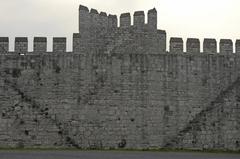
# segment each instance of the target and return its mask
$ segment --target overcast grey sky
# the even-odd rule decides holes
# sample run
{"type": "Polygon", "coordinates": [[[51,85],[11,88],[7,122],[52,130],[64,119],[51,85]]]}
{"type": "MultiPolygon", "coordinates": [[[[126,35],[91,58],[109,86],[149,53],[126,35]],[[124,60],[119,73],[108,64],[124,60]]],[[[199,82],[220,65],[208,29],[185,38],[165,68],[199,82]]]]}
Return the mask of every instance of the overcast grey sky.
{"type": "MultiPolygon", "coordinates": [[[[185,41],[187,37],[194,37],[202,39],[205,37],[210,38],[215,38],[218,40],[221,38],[230,38],[234,40],[240,38],[240,0],[0,0],[0,17],[1,21],[0,26],[0,36],[10,36],[11,51],[13,48],[14,36],[25,36],[29,37],[29,43],[31,48],[33,36],[47,36],[50,43],[53,36],[66,36],[68,39],[68,50],[71,50],[72,32],[78,32],[78,7],[80,3],[90,8],[94,8],[105,12],[119,15],[124,12],[130,12],[132,13],[137,10],[144,10],[146,14],[148,10],[156,7],[158,11],[158,28],[163,29],[167,31],[168,39],[173,36],[183,37],[185,41]]],[[[51,50],[51,46],[49,46],[47,50],[51,50]]]]}

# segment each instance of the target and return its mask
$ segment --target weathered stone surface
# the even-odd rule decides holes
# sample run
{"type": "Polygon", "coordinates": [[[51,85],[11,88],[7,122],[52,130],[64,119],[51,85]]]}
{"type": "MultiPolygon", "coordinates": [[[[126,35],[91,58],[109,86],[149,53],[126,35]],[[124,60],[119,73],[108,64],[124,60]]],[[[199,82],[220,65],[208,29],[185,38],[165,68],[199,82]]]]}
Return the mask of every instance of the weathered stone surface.
{"type": "Polygon", "coordinates": [[[122,15],[121,13],[120,20],[120,26],[123,27],[129,27],[131,24],[131,17],[130,13],[123,13],[122,15]]]}
{"type": "Polygon", "coordinates": [[[240,40],[238,40],[240,39],[236,40],[235,47],[235,51],[236,53],[240,53],[240,40]]]}
{"type": "Polygon", "coordinates": [[[174,37],[176,38],[171,38],[170,41],[170,52],[173,53],[182,53],[183,51],[183,39],[182,38],[174,37]]]}
{"type": "Polygon", "coordinates": [[[7,37],[0,37],[0,53],[8,53],[9,49],[9,38],[7,37]]]}
{"type": "Polygon", "coordinates": [[[212,54],[217,53],[217,43],[216,39],[212,39],[206,38],[205,40],[204,38],[203,48],[203,52],[206,53],[212,54]]]}
{"type": "Polygon", "coordinates": [[[66,38],[62,37],[57,37],[53,38],[53,52],[59,53],[64,52],[66,52],[66,38]]]}
{"type": "Polygon", "coordinates": [[[81,5],[79,6],[79,10],[83,10],[89,12],[89,11],[88,7],[81,5]]]}
{"type": "Polygon", "coordinates": [[[9,38],[7,37],[0,37],[0,42],[9,42],[9,38]]]}
{"type": "Polygon", "coordinates": [[[186,46],[188,54],[189,53],[200,53],[200,40],[195,38],[188,38],[187,41],[187,46],[186,46]]]}
{"type": "Polygon", "coordinates": [[[148,23],[149,27],[151,27],[153,29],[157,29],[157,10],[154,8],[148,11],[148,23]]]}
{"type": "Polygon", "coordinates": [[[26,37],[16,37],[15,40],[15,49],[14,49],[16,53],[20,54],[23,53],[24,54],[28,52],[28,38],[26,37]]]}
{"type": "Polygon", "coordinates": [[[134,25],[138,27],[142,27],[145,23],[145,16],[144,11],[136,11],[134,14],[134,25]]]}
{"type": "Polygon", "coordinates": [[[42,52],[43,53],[47,51],[47,38],[45,37],[34,37],[34,49],[33,47],[35,53],[36,52],[42,52]]]}
{"type": "MultiPolygon", "coordinates": [[[[86,7],[80,7],[80,32],[73,34],[73,52],[66,53],[66,38],[53,38],[53,52],[26,52],[27,40],[16,40],[18,47],[25,51],[24,56],[8,52],[0,55],[0,147],[50,147],[65,148],[69,147],[84,148],[132,148],[136,149],[169,147],[174,148],[240,150],[240,143],[240,115],[240,90],[239,74],[240,66],[240,56],[236,54],[210,54],[215,52],[216,40],[206,39],[204,43],[204,53],[199,53],[199,41],[195,39],[189,39],[187,47],[188,53],[183,53],[183,38],[172,38],[170,44],[170,52],[166,52],[166,32],[155,28],[155,11],[150,11],[152,18],[151,24],[146,24],[139,28],[135,26],[117,27],[116,16],[102,16],[90,13],[86,7]]],[[[42,39],[34,40],[44,45],[41,50],[45,49],[46,41],[42,39]]]]}
{"type": "Polygon", "coordinates": [[[232,54],[233,52],[233,43],[231,39],[221,39],[220,42],[220,53],[225,54],[232,54]]]}

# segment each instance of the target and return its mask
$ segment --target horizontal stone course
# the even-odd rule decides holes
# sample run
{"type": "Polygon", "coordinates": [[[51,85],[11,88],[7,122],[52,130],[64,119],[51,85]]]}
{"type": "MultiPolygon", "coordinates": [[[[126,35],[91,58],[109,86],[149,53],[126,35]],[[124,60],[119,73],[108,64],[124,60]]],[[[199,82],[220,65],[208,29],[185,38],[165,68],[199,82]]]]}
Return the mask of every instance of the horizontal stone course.
{"type": "Polygon", "coordinates": [[[125,17],[130,17],[131,16],[130,13],[123,13],[123,15],[122,13],[120,17],[124,18],[125,17]]]}
{"type": "Polygon", "coordinates": [[[0,42],[9,42],[9,38],[7,37],[0,37],[0,42]]]}
{"type": "Polygon", "coordinates": [[[47,42],[47,38],[45,37],[34,37],[34,42],[47,42]]]}
{"type": "Polygon", "coordinates": [[[15,42],[28,42],[28,38],[26,37],[16,37],[15,40],[15,42]]]}
{"type": "Polygon", "coordinates": [[[140,16],[145,15],[144,12],[145,11],[136,11],[135,13],[134,11],[134,16],[140,16]]]}
{"type": "Polygon", "coordinates": [[[66,42],[66,38],[64,37],[55,37],[54,39],[53,37],[53,42],[66,42]]]}

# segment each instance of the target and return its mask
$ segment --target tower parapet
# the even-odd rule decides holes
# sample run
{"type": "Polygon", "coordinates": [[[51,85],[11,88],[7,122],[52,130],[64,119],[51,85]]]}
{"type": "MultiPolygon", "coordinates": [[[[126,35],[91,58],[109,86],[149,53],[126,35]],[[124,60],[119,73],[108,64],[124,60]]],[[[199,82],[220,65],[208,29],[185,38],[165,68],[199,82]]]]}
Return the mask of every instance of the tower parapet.
{"type": "Polygon", "coordinates": [[[127,27],[131,26],[131,17],[130,13],[123,13],[122,15],[121,13],[120,20],[120,27],[127,27]]]}
{"type": "Polygon", "coordinates": [[[79,30],[80,34],[81,32],[83,33],[87,31],[88,29],[89,31],[90,23],[90,18],[89,9],[87,7],[80,5],[79,8],[79,30]]]}
{"type": "Polygon", "coordinates": [[[16,37],[15,40],[15,52],[20,54],[24,54],[28,52],[28,38],[26,37],[16,37]]]}
{"type": "Polygon", "coordinates": [[[116,15],[111,15],[111,13],[108,17],[108,29],[116,29],[118,26],[118,20],[116,15]]]}
{"type": "Polygon", "coordinates": [[[66,38],[64,37],[54,37],[53,40],[53,52],[61,53],[62,52],[66,52],[66,38]]]}
{"type": "Polygon", "coordinates": [[[231,39],[221,39],[220,42],[220,53],[224,54],[228,54],[233,53],[233,43],[231,39]]]}
{"type": "Polygon", "coordinates": [[[216,39],[206,39],[208,38],[204,39],[203,46],[203,51],[204,53],[208,53],[212,54],[217,53],[217,43],[216,39]]]}
{"type": "Polygon", "coordinates": [[[183,51],[183,39],[181,38],[176,37],[172,37],[170,40],[170,52],[173,53],[182,53],[183,51]]]}
{"type": "Polygon", "coordinates": [[[9,49],[9,38],[7,37],[0,37],[0,53],[8,53],[9,49]]]}
{"type": "Polygon", "coordinates": [[[149,27],[151,27],[153,29],[157,29],[157,10],[154,8],[148,11],[148,23],[149,27]]]}
{"type": "Polygon", "coordinates": [[[109,30],[116,29],[118,24],[118,20],[116,15],[113,15],[109,14],[109,17],[106,12],[100,12],[100,13],[95,9],[91,9],[89,12],[89,9],[87,7],[80,5],[79,10],[79,32],[83,38],[89,38],[96,35],[97,34],[101,33],[105,33],[109,30]]]}
{"type": "Polygon", "coordinates": [[[144,26],[145,22],[145,15],[144,11],[136,11],[134,14],[134,25],[138,27],[140,27],[144,26]]]}
{"type": "Polygon", "coordinates": [[[101,27],[106,31],[108,28],[108,17],[106,13],[105,12],[101,12],[100,15],[99,19],[100,17],[100,27],[101,27]]]}
{"type": "Polygon", "coordinates": [[[33,48],[34,52],[47,52],[47,38],[45,37],[34,37],[34,47],[33,45],[34,49],[33,48]]]}
{"type": "Polygon", "coordinates": [[[92,30],[97,28],[100,27],[100,16],[97,10],[95,9],[91,9],[90,12],[91,21],[90,28],[92,30]]]}
{"type": "Polygon", "coordinates": [[[195,38],[188,38],[187,40],[187,44],[186,49],[187,47],[187,52],[192,53],[200,53],[200,40],[195,38]]]}

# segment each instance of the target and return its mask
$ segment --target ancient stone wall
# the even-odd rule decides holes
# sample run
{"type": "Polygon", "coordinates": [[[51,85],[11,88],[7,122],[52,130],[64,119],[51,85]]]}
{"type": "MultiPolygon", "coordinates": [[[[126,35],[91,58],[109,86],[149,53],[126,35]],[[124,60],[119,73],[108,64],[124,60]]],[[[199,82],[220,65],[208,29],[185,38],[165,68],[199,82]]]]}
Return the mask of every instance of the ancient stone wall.
{"type": "MultiPolygon", "coordinates": [[[[92,56],[81,54],[51,54],[18,56],[12,55],[1,56],[1,122],[1,135],[0,140],[2,146],[17,146],[22,144],[26,147],[66,147],[97,148],[158,148],[166,146],[180,131],[185,129],[196,116],[204,116],[202,111],[211,107],[221,93],[229,89],[228,87],[237,80],[239,67],[239,56],[201,54],[197,55],[189,54],[133,54],[127,51],[123,54],[96,54],[92,56]]],[[[219,148],[237,149],[237,143],[239,139],[234,132],[238,132],[237,126],[233,132],[229,131],[225,140],[225,147],[219,148]]],[[[232,122],[238,121],[237,111],[240,110],[234,101],[232,107],[232,122]]],[[[202,123],[208,122],[222,114],[212,112],[208,119],[202,123]]],[[[199,148],[207,147],[216,148],[206,140],[199,148]]],[[[225,94],[226,101],[230,97],[225,94]]],[[[211,131],[211,127],[207,127],[207,131],[211,131]]],[[[232,125],[226,125],[227,129],[232,125]]]]}
{"type": "Polygon", "coordinates": [[[233,150],[240,150],[239,84],[240,65],[239,46],[239,39],[235,43],[236,53],[233,53],[233,42],[229,40],[221,40],[219,44],[220,53],[217,53],[217,43],[215,39],[205,39],[203,45],[203,52],[200,52],[200,40],[193,38],[189,38],[186,43],[187,51],[183,52],[184,43],[182,38],[170,38],[170,51],[166,52],[166,31],[157,30],[156,9],[148,11],[148,21],[147,25],[142,11],[135,12],[132,26],[130,14],[122,14],[120,18],[120,27],[117,26],[117,17],[103,12],[99,14],[97,10],[79,6],[80,32],[73,34],[73,52],[66,52],[66,38],[53,38],[53,52],[46,52],[47,44],[47,39],[43,37],[34,37],[34,52],[27,52],[28,42],[27,38],[16,38],[15,52],[8,52],[8,38],[0,38],[0,147],[58,147],[90,148],[94,149],[125,148],[139,149],[158,148],[216,149],[233,150]]]}

